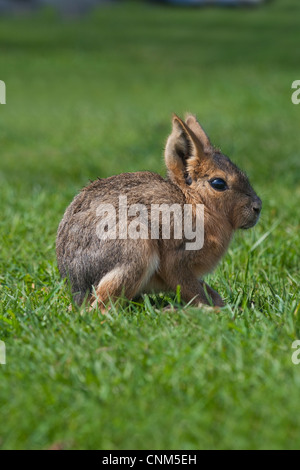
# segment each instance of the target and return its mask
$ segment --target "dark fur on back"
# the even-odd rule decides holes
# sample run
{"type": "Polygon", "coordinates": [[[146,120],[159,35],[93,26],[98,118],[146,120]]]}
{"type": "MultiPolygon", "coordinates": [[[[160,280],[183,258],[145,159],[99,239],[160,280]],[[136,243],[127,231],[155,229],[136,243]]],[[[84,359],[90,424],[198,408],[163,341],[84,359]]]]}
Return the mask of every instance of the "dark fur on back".
{"type": "MultiPolygon", "coordinates": [[[[211,303],[216,306],[224,305],[220,295],[203,282],[202,277],[214,268],[226,251],[233,234],[239,228],[250,228],[257,222],[261,208],[261,202],[251,186],[245,174],[224,155],[213,147],[203,129],[193,115],[188,115],[185,122],[174,115],[172,132],[167,141],[165,152],[165,160],[168,172],[166,179],[157,174],[148,171],[122,174],[94,181],[79,193],[67,209],[59,226],[57,237],[57,259],[61,276],[69,278],[75,299],[80,305],[87,295],[92,306],[98,305],[104,311],[110,299],[116,299],[122,295],[130,299],[143,292],[174,291],[180,284],[182,300],[198,305],[211,303]],[[119,196],[126,196],[128,205],[143,204],[150,214],[153,204],[179,205],[182,210],[185,203],[192,206],[193,214],[192,226],[196,223],[196,204],[204,204],[204,245],[200,250],[190,251],[185,249],[185,233],[177,239],[174,235],[169,239],[163,239],[160,225],[158,239],[151,239],[150,225],[147,226],[149,239],[100,239],[96,231],[101,219],[97,209],[104,204],[110,204],[118,215],[119,196]],[[212,183],[216,179],[223,180],[227,183],[224,191],[218,191],[212,183]]],[[[174,225],[173,215],[169,221],[174,225]]],[[[128,223],[135,218],[128,218],[128,223]]],[[[117,223],[121,226],[117,215],[117,223]]]]}
{"type": "Polygon", "coordinates": [[[130,250],[130,246],[140,242],[137,240],[118,240],[117,244],[115,240],[98,240],[96,229],[99,219],[96,215],[97,207],[101,204],[109,203],[118,206],[118,199],[120,195],[127,195],[129,204],[142,203],[149,209],[151,204],[158,203],[158,204],[169,203],[171,194],[174,200],[179,200],[184,203],[183,193],[170,181],[155,173],[146,171],[144,172],[126,173],[109,177],[105,179],[97,179],[79,193],[67,209],[58,230],[57,243],[57,252],[58,266],[62,277],[69,277],[75,298],[78,303],[82,303],[87,292],[92,294],[92,287],[97,286],[102,278],[116,266],[127,263],[129,258],[133,259],[135,255],[134,248],[130,250]]]}

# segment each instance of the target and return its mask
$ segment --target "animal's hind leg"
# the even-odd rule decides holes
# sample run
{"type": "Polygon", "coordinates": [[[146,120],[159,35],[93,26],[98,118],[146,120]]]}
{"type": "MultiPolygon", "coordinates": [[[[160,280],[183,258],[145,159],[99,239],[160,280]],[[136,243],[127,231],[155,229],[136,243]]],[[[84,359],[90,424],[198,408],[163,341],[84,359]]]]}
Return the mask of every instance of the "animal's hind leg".
{"type": "Polygon", "coordinates": [[[100,310],[104,313],[107,309],[109,302],[117,299],[123,296],[129,300],[135,297],[141,291],[155,271],[157,270],[159,262],[159,257],[156,251],[148,249],[141,256],[134,259],[125,264],[119,265],[114,268],[104,276],[95,288],[96,292],[96,297],[94,294],[91,299],[91,305],[94,309],[98,303],[100,310]]]}

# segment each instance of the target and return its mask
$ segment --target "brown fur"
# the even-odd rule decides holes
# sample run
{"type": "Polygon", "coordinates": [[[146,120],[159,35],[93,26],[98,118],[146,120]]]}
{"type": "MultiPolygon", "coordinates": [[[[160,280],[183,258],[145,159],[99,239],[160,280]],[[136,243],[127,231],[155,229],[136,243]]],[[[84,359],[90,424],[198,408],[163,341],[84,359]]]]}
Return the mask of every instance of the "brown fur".
{"type": "MultiPolygon", "coordinates": [[[[196,305],[209,304],[224,306],[223,299],[200,279],[214,268],[226,251],[235,230],[239,228],[249,228],[257,222],[261,208],[261,202],[251,186],[245,174],[240,170],[225,156],[211,145],[208,137],[193,115],[188,115],[185,122],[176,116],[173,117],[173,128],[166,145],[165,158],[168,174],[166,179],[154,173],[148,172],[127,173],[95,181],[81,191],[67,209],[58,230],[57,241],[57,256],[59,269],[62,277],[69,277],[75,299],[80,305],[88,294],[92,306],[98,302],[102,311],[109,301],[125,295],[129,300],[144,292],[161,291],[175,291],[180,284],[182,300],[196,305]],[[162,238],[161,231],[159,239],[98,240],[96,229],[99,219],[96,214],[98,205],[108,203],[117,208],[119,195],[126,195],[129,205],[138,203],[146,205],[149,214],[151,204],[192,204],[194,217],[196,204],[204,204],[204,247],[197,251],[188,251],[184,249],[185,242],[184,233],[179,240],[172,237],[168,240],[162,238]],[[227,182],[228,189],[224,191],[216,191],[209,182],[214,178],[221,178],[227,182]],[[92,293],[96,290],[96,298],[92,293]]],[[[172,215],[170,223],[174,223],[172,215]]]]}

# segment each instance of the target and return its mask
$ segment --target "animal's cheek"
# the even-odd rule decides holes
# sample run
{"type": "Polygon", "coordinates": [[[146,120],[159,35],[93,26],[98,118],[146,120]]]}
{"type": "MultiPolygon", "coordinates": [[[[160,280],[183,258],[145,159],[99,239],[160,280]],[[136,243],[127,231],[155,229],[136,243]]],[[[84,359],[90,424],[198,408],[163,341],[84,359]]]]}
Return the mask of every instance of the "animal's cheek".
{"type": "Polygon", "coordinates": [[[229,216],[231,220],[231,222],[235,230],[236,229],[243,227],[242,226],[246,224],[249,216],[249,213],[247,201],[244,198],[236,202],[232,205],[230,212],[229,210],[229,216]]]}

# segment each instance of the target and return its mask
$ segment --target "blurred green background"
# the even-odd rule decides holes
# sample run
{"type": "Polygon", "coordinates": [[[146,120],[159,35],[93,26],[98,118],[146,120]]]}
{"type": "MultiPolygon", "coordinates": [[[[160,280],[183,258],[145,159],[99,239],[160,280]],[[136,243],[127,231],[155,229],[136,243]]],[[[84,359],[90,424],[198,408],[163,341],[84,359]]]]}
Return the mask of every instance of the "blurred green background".
{"type": "Polygon", "coordinates": [[[0,337],[7,345],[7,364],[0,367],[0,444],[0,448],[196,449],[201,448],[299,448],[299,403],[300,367],[291,363],[292,342],[300,336],[299,264],[300,144],[299,132],[300,108],[291,103],[291,83],[299,78],[300,50],[299,46],[300,8],[299,0],[279,0],[254,9],[183,9],[142,2],[110,3],[80,18],[63,17],[48,8],[29,15],[0,17],[0,78],[7,86],[7,105],[0,105],[0,234],[0,337]],[[170,129],[172,111],[182,116],[187,110],[196,114],[213,142],[247,172],[263,203],[262,219],[254,230],[237,234],[225,259],[207,281],[221,293],[228,305],[219,316],[188,307],[169,314],[160,310],[167,302],[178,304],[178,298],[145,297],[143,304],[117,305],[104,321],[100,314],[68,309],[72,297],[58,276],[55,257],[55,232],[65,209],[75,194],[90,180],[126,171],[151,170],[164,174],[163,148],[170,129]]]}

